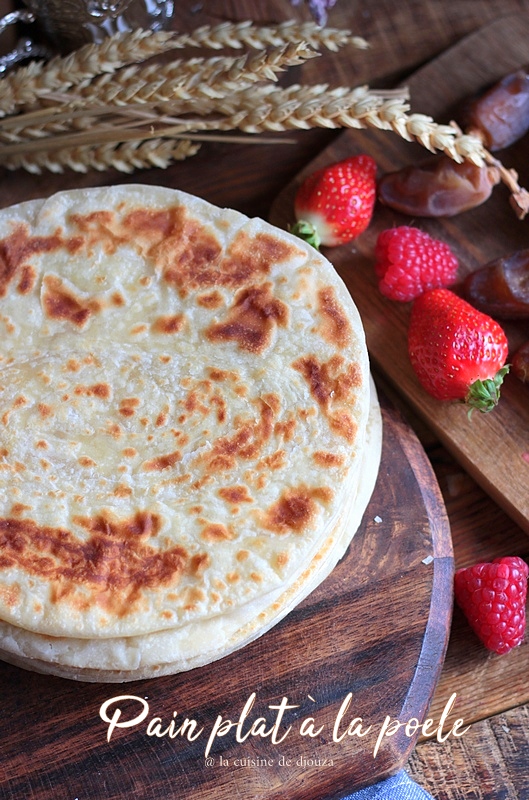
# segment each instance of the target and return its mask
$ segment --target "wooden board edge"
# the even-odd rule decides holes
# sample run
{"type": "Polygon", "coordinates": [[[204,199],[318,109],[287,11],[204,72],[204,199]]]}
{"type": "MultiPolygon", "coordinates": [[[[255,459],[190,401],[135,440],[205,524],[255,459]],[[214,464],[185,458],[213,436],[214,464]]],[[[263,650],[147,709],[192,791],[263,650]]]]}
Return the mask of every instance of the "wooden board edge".
{"type": "MultiPolygon", "coordinates": [[[[431,463],[417,436],[405,421],[400,412],[387,402],[382,395],[381,404],[384,424],[390,424],[407,458],[421,492],[432,535],[433,579],[428,612],[428,622],[414,676],[401,710],[400,721],[406,721],[419,713],[419,723],[424,721],[438,685],[449,643],[453,608],[453,581],[455,565],[450,525],[439,484],[431,463]]],[[[392,764],[377,774],[376,783],[389,778],[405,766],[420,740],[420,730],[412,738],[397,734],[392,741],[393,746],[385,751],[385,761],[392,764]]],[[[321,800],[341,800],[351,794],[350,790],[330,795],[321,800]]],[[[354,786],[354,792],[367,787],[373,783],[365,783],[354,786]]]]}

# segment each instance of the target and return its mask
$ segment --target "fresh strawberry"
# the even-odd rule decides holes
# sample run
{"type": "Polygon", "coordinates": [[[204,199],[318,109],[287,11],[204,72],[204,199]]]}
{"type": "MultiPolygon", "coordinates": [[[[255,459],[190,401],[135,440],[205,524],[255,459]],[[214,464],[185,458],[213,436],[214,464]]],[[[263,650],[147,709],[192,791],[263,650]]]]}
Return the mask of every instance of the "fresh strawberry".
{"type": "Polygon", "coordinates": [[[505,557],[458,570],[455,575],[455,599],[467,618],[472,628],[487,648],[499,654],[505,653],[522,642],[524,636],[526,621],[525,607],[527,592],[527,581],[529,570],[527,563],[519,557],[505,557]]]}
{"type": "Polygon", "coordinates": [[[428,234],[415,227],[401,226],[383,231],[378,236],[375,248],[375,269],[379,282],[379,290],[390,299],[400,301],[411,301],[427,290],[440,287],[446,287],[455,282],[459,262],[447,244],[433,238],[428,234]]]}
{"type": "Polygon", "coordinates": [[[362,154],[333,164],[313,173],[302,183],[296,195],[294,209],[297,222],[291,231],[318,249],[320,245],[335,246],[346,243],[354,239],[366,229],[371,219],[376,197],[376,163],[370,156],[362,154]]]}
{"type": "Polygon", "coordinates": [[[427,392],[439,400],[458,400],[466,402],[471,410],[476,408],[484,412],[492,410],[499,400],[500,386],[508,368],[505,364],[508,353],[508,343],[503,329],[490,317],[479,311],[448,289],[441,288],[427,291],[413,302],[408,334],[408,351],[412,366],[420,382],[427,392]]]}

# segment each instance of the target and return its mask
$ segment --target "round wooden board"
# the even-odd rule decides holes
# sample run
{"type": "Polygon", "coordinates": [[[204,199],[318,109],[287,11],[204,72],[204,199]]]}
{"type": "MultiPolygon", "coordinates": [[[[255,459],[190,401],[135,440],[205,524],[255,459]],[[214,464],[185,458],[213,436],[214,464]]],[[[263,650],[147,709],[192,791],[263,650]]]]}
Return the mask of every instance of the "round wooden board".
{"type": "Polygon", "coordinates": [[[452,604],[453,557],[448,521],[433,471],[415,435],[392,409],[385,407],[382,462],[377,485],[361,526],[345,556],[328,579],[278,626],[244,649],[208,667],[175,676],[125,684],[83,684],[27,672],[7,664],[0,664],[0,679],[3,690],[0,798],[38,798],[42,800],[124,800],[132,797],[160,800],[170,797],[219,800],[240,796],[273,800],[337,797],[391,774],[404,764],[416,740],[401,727],[395,735],[383,738],[375,758],[375,747],[386,716],[404,723],[413,718],[423,719],[440,673],[449,634],[452,604]],[[116,729],[107,742],[108,725],[99,717],[102,704],[125,694],[137,698],[110,703],[108,717],[120,706],[122,723],[146,715],[136,724],[116,729]],[[173,733],[187,718],[197,722],[195,741],[182,736],[156,736],[173,724],[173,733]],[[208,759],[204,756],[218,716],[241,725],[212,739],[208,759]],[[348,734],[360,729],[351,721],[361,717],[363,737],[348,734]],[[240,715],[253,694],[255,699],[244,720],[240,715]],[[277,708],[282,702],[286,706],[279,722],[277,708]]]}

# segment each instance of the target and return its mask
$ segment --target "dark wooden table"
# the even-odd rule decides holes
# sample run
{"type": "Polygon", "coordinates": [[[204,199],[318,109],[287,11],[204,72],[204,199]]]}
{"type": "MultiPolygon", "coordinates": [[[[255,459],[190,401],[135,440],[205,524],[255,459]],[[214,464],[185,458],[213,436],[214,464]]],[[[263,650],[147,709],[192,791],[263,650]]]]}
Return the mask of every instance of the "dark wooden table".
{"type": "MultiPolygon", "coordinates": [[[[527,800],[529,793],[529,643],[502,658],[490,654],[476,641],[456,608],[445,665],[428,715],[438,717],[452,693],[457,693],[455,716],[463,718],[470,729],[460,738],[451,737],[443,742],[420,740],[408,764],[409,773],[438,800],[527,800]]],[[[461,3],[445,0],[339,0],[329,17],[329,25],[348,28],[369,40],[371,48],[360,53],[329,54],[292,71],[296,81],[340,83],[351,73],[350,58],[354,58],[355,84],[369,83],[372,87],[392,86],[447,48],[486,23],[512,12],[529,11],[529,0],[474,0],[461,3]]],[[[207,190],[207,200],[254,215],[267,216],[270,205],[281,189],[339,133],[334,131],[316,130],[293,134],[297,146],[208,145],[197,157],[171,168],[178,171],[178,188],[196,192],[197,175],[207,190]],[[218,181],[215,168],[229,165],[231,178],[228,184],[218,181]]],[[[457,567],[503,555],[529,556],[528,536],[490,499],[407,406],[382,375],[375,376],[404,414],[422,441],[437,475],[451,525],[457,567]]],[[[210,0],[206,3],[177,3],[177,28],[188,29],[224,20],[246,20],[276,23],[290,18],[310,19],[306,9],[291,7],[288,0],[210,0]]],[[[16,192],[24,199],[54,190],[54,178],[31,178],[21,173],[17,178],[16,192]]],[[[100,177],[70,175],[57,178],[57,188],[88,186],[99,181],[100,177]]],[[[156,171],[151,171],[141,179],[156,183],[156,171]]]]}

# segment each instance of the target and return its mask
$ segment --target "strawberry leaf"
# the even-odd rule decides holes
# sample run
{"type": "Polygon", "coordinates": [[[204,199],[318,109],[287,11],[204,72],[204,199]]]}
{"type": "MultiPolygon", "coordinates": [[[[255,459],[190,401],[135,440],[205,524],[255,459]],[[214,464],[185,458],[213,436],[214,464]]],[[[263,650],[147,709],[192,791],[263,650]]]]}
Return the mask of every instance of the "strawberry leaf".
{"type": "Polygon", "coordinates": [[[289,231],[297,237],[302,239],[319,251],[321,242],[318,232],[313,224],[304,220],[300,220],[290,227],[289,231]]]}
{"type": "Polygon", "coordinates": [[[504,377],[509,371],[509,364],[499,370],[493,378],[481,380],[476,380],[469,388],[465,401],[469,408],[468,415],[470,420],[474,408],[484,413],[490,412],[498,404],[500,397],[500,388],[503,382],[504,377]]]}

